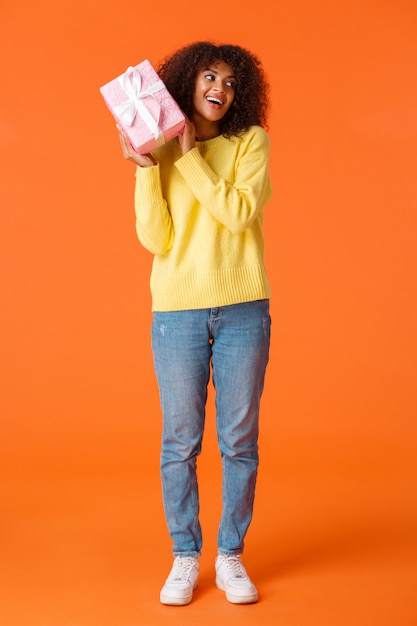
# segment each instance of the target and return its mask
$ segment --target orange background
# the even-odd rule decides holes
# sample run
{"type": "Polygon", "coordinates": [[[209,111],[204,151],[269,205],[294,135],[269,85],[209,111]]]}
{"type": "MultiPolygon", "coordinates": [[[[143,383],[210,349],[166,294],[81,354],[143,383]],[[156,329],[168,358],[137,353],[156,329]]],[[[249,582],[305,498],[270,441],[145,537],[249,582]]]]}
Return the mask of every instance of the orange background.
{"type": "Polygon", "coordinates": [[[0,8],[0,42],[2,65],[0,109],[1,168],[0,205],[1,271],[0,621],[3,626],[145,626],[161,624],[279,624],[283,626],[409,626],[417,624],[416,587],[416,309],[417,7],[414,0],[292,0],[272,0],[256,5],[246,0],[214,1],[209,3],[76,0],[22,2],[0,8]],[[242,44],[260,55],[272,85],[271,170],[275,194],[265,213],[267,259],[272,285],[273,342],[262,413],[260,474],[254,520],[248,536],[245,562],[260,591],[260,603],[249,607],[231,606],[214,586],[213,567],[220,502],[220,471],[213,424],[213,392],[210,396],[206,437],[200,463],[202,518],[205,539],[200,586],[190,607],[161,607],[158,592],[171,566],[171,549],[160,502],[159,467],[160,414],[150,352],[150,256],[136,241],[133,207],[134,167],[122,159],[113,121],[97,89],[144,57],[155,63],[178,47],[201,38],[242,44]]]}

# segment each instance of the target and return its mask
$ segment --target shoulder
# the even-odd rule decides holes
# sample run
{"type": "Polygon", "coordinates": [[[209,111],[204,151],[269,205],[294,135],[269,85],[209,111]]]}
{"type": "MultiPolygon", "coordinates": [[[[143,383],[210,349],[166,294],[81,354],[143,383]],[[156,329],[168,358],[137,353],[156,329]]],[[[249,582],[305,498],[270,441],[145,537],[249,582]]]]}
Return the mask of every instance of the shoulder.
{"type": "Polygon", "coordinates": [[[269,144],[270,140],[269,136],[265,129],[260,126],[254,125],[249,127],[247,131],[241,136],[248,142],[256,142],[260,144],[269,144]]]}
{"type": "MultiPolygon", "coordinates": [[[[241,145],[241,150],[246,151],[265,153],[269,153],[270,147],[270,139],[268,134],[262,126],[252,125],[245,132],[239,135],[237,139],[241,145]]],[[[232,140],[236,138],[231,138],[232,140]]]]}

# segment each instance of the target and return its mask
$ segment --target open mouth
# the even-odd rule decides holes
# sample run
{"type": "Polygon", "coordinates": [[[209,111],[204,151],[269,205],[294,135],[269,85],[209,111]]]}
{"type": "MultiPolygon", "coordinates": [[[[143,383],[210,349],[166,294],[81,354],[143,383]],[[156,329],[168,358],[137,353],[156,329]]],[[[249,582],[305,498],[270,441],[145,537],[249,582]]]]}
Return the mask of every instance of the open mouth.
{"type": "Polygon", "coordinates": [[[209,102],[217,106],[221,106],[223,103],[220,99],[210,96],[208,96],[207,99],[209,102]]]}

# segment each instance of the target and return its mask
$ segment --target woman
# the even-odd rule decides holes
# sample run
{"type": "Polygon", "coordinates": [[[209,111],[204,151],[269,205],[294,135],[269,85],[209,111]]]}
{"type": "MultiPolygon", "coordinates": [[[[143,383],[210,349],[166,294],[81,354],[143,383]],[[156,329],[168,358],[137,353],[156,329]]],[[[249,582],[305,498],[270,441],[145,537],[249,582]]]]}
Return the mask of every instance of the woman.
{"type": "Polygon", "coordinates": [[[165,515],[173,544],[174,564],[160,595],[162,604],[183,605],[190,603],[198,583],[199,561],[202,546],[196,462],[201,451],[210,368],[216,393],[216,426],[222,462],[222,512],[218,534],[218,555],[216,559],[216,583],[231,603],[256,603],[258,594],[241,561],[245,538],[252,516],[258,465],[258,439],[259,409],[270,345],[269,285],[264,265],[263,209],[271,194],[269,173],[269,139],[265,130],[268,101],[268,86],[259,60],[250,52],[238,46],[196,42],[177,51],[158,67],[158,74],[187,117],[185,127],[180,137],[146,155],[137,154],[119,128],[124,157],[137,165],[135,199],[138,239],[154,256],[151,278],[152,308],[152,346],[163,417],[161,472],[165,515]]]}

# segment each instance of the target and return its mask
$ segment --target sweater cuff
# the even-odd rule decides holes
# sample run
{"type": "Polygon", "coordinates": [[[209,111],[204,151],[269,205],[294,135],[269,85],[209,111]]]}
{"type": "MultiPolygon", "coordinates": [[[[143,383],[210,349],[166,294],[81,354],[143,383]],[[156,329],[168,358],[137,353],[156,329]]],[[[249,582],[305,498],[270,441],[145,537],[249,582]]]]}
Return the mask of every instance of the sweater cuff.
{"type": "Polygon", "coordinates": [[[175,166],[183,176],[185,180],[187,180],[193,188],[200,188],[206,184],[208,179],[215,185],[218,181],[218,178],[216,174],[202,157],[198,148],[194,147],[175,162],[175,166]]]}

